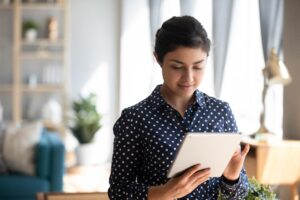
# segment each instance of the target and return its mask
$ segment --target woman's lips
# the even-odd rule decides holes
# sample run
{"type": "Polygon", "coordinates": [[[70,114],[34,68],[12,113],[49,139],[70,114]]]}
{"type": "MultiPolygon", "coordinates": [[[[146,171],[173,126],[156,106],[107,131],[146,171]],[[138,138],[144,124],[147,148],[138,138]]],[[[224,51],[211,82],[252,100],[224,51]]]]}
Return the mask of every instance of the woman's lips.
{"type": "Polygon", "coordinates": [[[192,88],[194,86],[192,85],[179,85],[179,87],[186,89],[192,88]]]}

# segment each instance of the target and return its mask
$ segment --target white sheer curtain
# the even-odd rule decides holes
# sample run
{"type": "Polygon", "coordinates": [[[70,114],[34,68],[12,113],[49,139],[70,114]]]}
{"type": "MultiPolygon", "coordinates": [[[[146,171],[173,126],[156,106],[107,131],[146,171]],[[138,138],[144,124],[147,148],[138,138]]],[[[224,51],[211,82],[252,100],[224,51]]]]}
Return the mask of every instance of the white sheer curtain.
{"type": "Polygon", "coordinates": [[[122,1],[121,30],[120,74],[120,110],[136,103],[146,97],[151,89],[151,76],[153,69],[152,62],[153,64],[151,46],[149,18],[149,11],[148,0],[128,0],[122,1]]]}
{"type": "MultiPolygon", "coordinates": [[[[261,94],[262,96],[263,80],[262,70],[264,67],[264,61],[261,37],[259,15],[259,6],[258,1],[248,0],[236,0],[234,6],[232,21],[232,27],[230,35],[229,46],[222,90],[221,95],[221,99],[228,101],[233,109],[240,131],[250,134],[256,131],[259,127],[259,118],[262,107],[261,94]]],[[[282,93],[278,87],[272,87],[268,92],[267,98],[266,121],[266,125],[269,129],[271,131],[281,136],[282,134],[282,93]]]]}
{"type": "MultiPolygon", "coordinates": [[[[263,82],[262,70],[264,66],[263,52],[261,42],[259,18],[258,0],[235,0],[228,51],[224,75],[222,90],[220,98],[230,103],[237,120],[240,131],[247,133],[252,133],[258,129],[259,125],[259,117],[262,106],[261,97],[263,82]]],[[[156,63],[152,54],[153,47],[151,46],[149,0],[127,0],[122,2],[121,54],[120,73],[120,110],[126,107],[130,106],[147,97],[157,84],[162,83],[161,72],[160,68],[156,63]]],[[[157,28],[160,27],[163,21],[173,16],[188,14],[193,16],[199,20],[204,26],[207,31],[210,38],[212,38],[212,0],[182,1],[181,3],[193,2],[194,6],[186,6],[192,8],[188,13],[180,13],[180,0],[161,0],[160,11],[160,22],[157,28]]],[[[274,87],[269,90],[267,98],[267,114],[266,125],[272,131],[280,135],[282,134],[282,92],[274,87]]],[[[200,90],[214,97],[212,53],[206,66],[206,74],[200,90]]]]}

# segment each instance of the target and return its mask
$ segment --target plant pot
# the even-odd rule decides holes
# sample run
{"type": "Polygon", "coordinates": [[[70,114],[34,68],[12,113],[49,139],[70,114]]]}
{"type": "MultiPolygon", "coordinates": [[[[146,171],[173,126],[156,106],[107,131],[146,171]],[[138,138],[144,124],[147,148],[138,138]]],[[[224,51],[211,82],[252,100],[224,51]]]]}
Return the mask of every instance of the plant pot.
{"type": "Polygon", "coordinates": [[[28,29],[25,33],[25,39],[29,42],[34,42],[36,40],[37,36],[37,30],[33,29],[28,29]]]}
{"type": "Polygon", "coordinates": [[[88,143],[86,144],[80,144],[80,145],[76,147],[75,151],[77,163],[77,165],[90,165],[97,164],[99,163],[98,159],[99,149],[97,143],[88,143]]]}

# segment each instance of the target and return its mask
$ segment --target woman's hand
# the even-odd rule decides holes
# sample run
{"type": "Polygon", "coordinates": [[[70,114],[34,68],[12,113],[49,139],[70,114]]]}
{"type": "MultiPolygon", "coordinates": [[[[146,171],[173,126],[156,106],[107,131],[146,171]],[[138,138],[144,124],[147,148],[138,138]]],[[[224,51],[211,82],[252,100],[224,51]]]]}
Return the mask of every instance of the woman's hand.
{"type": "Polygon", "coordinates": [[[223,176],[229,180],[236,180],[239,178],[240,174],[241,171],[243,167],[244,161],[248,152],[249,152],[250,147],[248,143],[244,148],[242,152],[240,145],[233,155],[229,163],[224,171],[223,176]]]}
{"type": "Polygon", "coordinates": [[[201,166],[200,164],[192,167],[188,169],[181,175],[177,177],[170,179],[166,184],[159,186],[154,186],[149,188],[148,195],[148,200],[172,200],[183,197],[190,193],[199,185],[208,180],[210,173],[210,169],[205,169],[201,170],[201,166]]]}

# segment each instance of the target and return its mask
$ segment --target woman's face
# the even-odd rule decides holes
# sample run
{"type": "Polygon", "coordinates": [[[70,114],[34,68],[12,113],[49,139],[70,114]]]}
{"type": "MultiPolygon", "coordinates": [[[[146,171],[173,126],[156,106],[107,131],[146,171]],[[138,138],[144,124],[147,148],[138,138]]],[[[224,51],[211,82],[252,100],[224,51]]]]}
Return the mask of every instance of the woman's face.
{"type": "Polygon", "coordinates": [[[207,53],[200,48],[180,47],[175,50],[171,52],[169,52],[164,56],[163,63],[161,63],[163,77],[164,81],[163,86],[169,92],[174,95],[180,97],[191,97],[202,81],[207,58],[207,53]]]}

